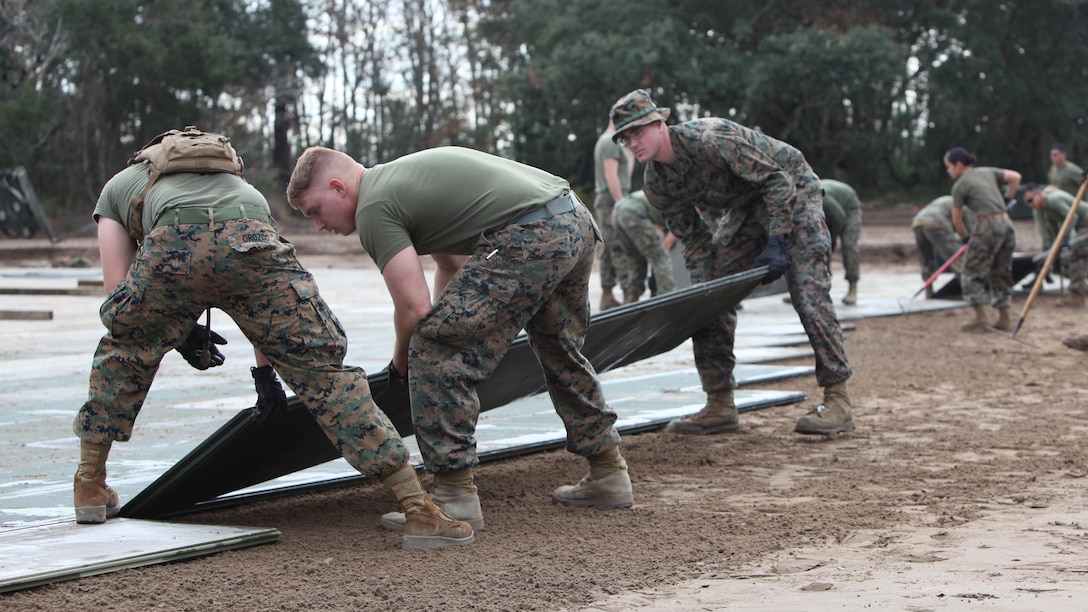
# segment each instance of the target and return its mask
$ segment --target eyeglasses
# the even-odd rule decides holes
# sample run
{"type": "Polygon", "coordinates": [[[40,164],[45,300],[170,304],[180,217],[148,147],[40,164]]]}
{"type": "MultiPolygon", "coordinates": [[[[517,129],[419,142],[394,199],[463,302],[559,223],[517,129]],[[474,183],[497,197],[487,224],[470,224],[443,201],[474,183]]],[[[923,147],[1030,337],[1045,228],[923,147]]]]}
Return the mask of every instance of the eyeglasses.
{"type": "Polygon", "coordinates": [[[641,138],[649,124],[645,124],[640,126],[629,129],[622,135],[617,138],[616,142],[622,146],[627,146],[631,140],[641,138]]]}

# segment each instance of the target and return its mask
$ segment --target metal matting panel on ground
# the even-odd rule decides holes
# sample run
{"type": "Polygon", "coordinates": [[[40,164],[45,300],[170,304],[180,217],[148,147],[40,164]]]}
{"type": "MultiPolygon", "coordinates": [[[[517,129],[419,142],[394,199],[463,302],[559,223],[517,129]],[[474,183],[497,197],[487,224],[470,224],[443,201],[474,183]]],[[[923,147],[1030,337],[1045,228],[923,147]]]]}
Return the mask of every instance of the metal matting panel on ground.
{"type": "MultiPolygon", "coordinates": [[[[1012,272],[1013,283],[1014,287],[1034,272],[1035,266],[1033,259],[1033,255],[1028,253],[1014,253],[1013,259],[1012,272]]],[[[933,297],[936,299],[962,299],[962,286],[958,275],[954,277],[938,289],[935,289],[933,297]]]]}
{"type": "MultiPolygon", "coordinates": [[[[533,422],[513,430],[507,426],[508,437],[479,442],[478,457],[482,463],[564,448],[566,434],[546,395],[537,395],[489,412],[481,417],[481,426],[486,426],[485,421],[516,419],[521,423],[527,420],[533,422]],[[547,411],[552,418],[545,421],[532,418],[533,408],[537,411],[547,411]]],[[[627,393],[610,386],[608,394],[616,399],[618,419],[615,427],[623,436],[658,429],[669,421],[699,411],[705,398],[698,383],[697,372],[692,371],[677,373],[690,386],[686,389],[652,390],[623,381],[629,388],[627,393]]],[[[212,499],[178,511],[174,515],[225,508],[256,501],[358,484],[368,481],[341,461],[344,475],[328,477],[317,480],[252,488],[212,499]]],[[[740,413],[796,403],[808,398],[803,392],[771,390],[738,390],[734,397],[740,413]]],[[[812,374],[815,368],[804,366],[754,366],[764,371],[752,373],[747,383],[764,382],[785,377],[812,374]]]]}
{"type": "MultiPolygon", "coordinates": [[[[286,415],[264,427],[256,427],[251,411],[240,412],[164,474],[121,508],[121,516],[133,518],[160,518],[220,496],[335,459],[340,455],[297,397],[292,396],[286,415]]],[[[601,373],[674,349],[728,308],[735,306],[761,281],[766,269],[760,268],[594,314],[582,350],[597,371],[601,373]]],[[[477,388],[482,413],[546,389],[539,361],[523,334],[514,342],[490,378],[477,388]]],[[[403,437],[414,433],[407,390],[390,384],[386,372],[367,376],[374,399],[403,437]]]]}
{"type": "Polygon", "coordinates": [[[81,525],[68,521],[0,531],[0,593],[18,590],[130,568],[189,559],[224,551],[277,541],[281,537],[277,529],[183,524],[115,518],[101,525],[81,525]]]}

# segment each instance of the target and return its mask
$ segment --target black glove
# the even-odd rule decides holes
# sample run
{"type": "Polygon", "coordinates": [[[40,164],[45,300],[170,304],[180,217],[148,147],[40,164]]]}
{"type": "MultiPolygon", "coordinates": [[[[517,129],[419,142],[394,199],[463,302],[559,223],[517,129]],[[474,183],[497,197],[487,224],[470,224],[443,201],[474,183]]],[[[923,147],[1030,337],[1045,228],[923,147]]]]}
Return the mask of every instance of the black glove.
{"type": "Polygon", "coordinates": [[[771,283],[780,277],[789,269],[791,261],[789,254],[790,245],[783,236],[771,235],[766,248],[756,259],[753,267],[768,266],[768,272],[760,283],[764,285],[771,283]]]}
{"type": "Polygon", "coordinates": [[[387,367],[373,376],[376,384],[371,385],[371,392],[374,399],[380,408],[399,405],[410,405],[410,397],[407,376],[400,374],[394,367],[392,361],[387,367]]]}
{"type": "Polygon", "coordinates": [[[256,415],[255,422],[257,426],[262,426],[283,416],[288,410],[288,405],[286,395],[271,365],[266,365],[258,367],[251,367],[251,373],[255,383],[255,387],[258,397],[254,410],[256,415]]]}
{"type": "Polygon", "coordinates": [[[215,345],[222,345],[227,344],[227,340],[203,325],[196,324],[182,343],[176,347],[177,352],[195,369],[203,370],[224,364],[225,357],[215,345]]]}
{"type": "Polygon", "coordinates": [[[407,376],[399,373],[395,368],[391,360],[388,366],[369,378],[373,378],[375,382],[371,384],[371,393],[375,395],[389,393],[403,393],[407,394],[408,385],[407,376]]]}
{"type": "Polygon", "coordinates": [[[391,387],[401,387],[407,390],[408,386],[408,381],[407,374],[402,374],[395,369],[392,359],[386,369],[389,375],[389,382],[391,387]]]}

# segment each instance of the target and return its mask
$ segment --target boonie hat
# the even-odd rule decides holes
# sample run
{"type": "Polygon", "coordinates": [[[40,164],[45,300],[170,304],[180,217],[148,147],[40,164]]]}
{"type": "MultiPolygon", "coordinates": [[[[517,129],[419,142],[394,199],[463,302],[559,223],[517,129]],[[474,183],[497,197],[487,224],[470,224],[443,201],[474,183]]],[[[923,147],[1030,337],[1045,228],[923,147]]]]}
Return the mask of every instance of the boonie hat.
{"type": "Polygon", "coordinates": [[[615,132],[611,138],[615,143],[623,131],[651,123],[655,121],[666,121],[670,115],[670,108],[657,107],[646,90],[642,89],[637,89],[618,100],[613,106],[610,112],[610,117],[613,123],[615,132]]]}

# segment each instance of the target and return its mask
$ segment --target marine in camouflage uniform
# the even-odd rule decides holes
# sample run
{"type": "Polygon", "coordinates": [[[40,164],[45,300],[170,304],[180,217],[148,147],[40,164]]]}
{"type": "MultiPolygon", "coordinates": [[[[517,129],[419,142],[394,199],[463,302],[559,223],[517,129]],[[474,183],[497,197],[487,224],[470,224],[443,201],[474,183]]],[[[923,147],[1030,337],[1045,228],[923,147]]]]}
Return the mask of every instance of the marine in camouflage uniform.
{"type": "Polygon", "coordinates": [[[401,437],[372,399],[364,370],[344,365],[346,338],[341,324],[325,303],[311,274],[296,259],[294,247],[277,233],[265,198],[242,178],[231,174],[170,174],[161,176],[148,193],[141,215],[146,234],[139,246],[129,235],[132,199],[148,184],[148,170],[143,163],[123,169],[106,184],[95,209],[107,289],[117,280],[100,311],[107,332],[100,341],[92,365],[88,397],[75,419],[74,430],[83,443],[80,468],[76,477],[76,513],[97,522],[116,512],[116,494],[105,485],[105,459],[112,441],[129,441],[137,417],[163,357],[185,340],[204,309],[216,307],[226,312],[296,394],[344,458],[364,476],[381,477],[399,499],[405,491],[416,498],[403,507],[418,519],[405,537],[405,548],[427,548],[472,542],[473,534],[469,525],[443,518],[422,490],[401,437]]]}
{"type": "Polygon", "coordinates": [[[594,216],[601,232],[604,244],[599,253],[598,268],[602,290],[601,311],[619,305],[613,294],[613,289],[620,279],[616,265],[616,257],[622,257],[622,246],[618,243],[612,219],[615,204],[628,194],[631,188],[631,176],[629,160],[623,148],[612,141],[613,127],[610,123],[606,130],[600,134],[594,148],[595,199],[593,205],[594,216]]]}
{"type": "Polygon", "coordinates": [[[956,147],[945,153],[944,162],[948,173],[955,181],[952,188],[953,208],[953,223],[959,236],[968,241],[968,249],[965,254],[962,279],[964,300],[974,309],[975,319],[961,327],[965,331],[974,332],[987,331],[991,328],[983,306],[988,302],[999,311],[999,317],[992,327],[1011,332],[1014,326],[1010,316],[1012,279],[1012,260],[1015,247],[1015,230],[1006,212],[1005,200],[1014,197],[1022,176],[1013,170],[988,167],[975,167],[975,156],[961,147],[956,147]],[[976,213],[977,228],[969,234],[963,219],[964,208],[976,213]],[[1001,191],[1002,184],[1006,186],[1004,197],[1001,191]]]}
{"type": "Polygon", "coordinates": [[[847,305],[854,305],[857,301],[857,285],[860,278],[860,251],[859,244],[862,220],[862,210],[861,203],[854,189],[841,181],[822,179],[821,184],[824,193],[823,206],[825,216],[831,226],[831,215],[835,216],[836,229],[829,227],[832,238],[832,251],[835,247],[837,242],[842,252],[843,263],[845,270],[845,279],[849,286],[847,294],[843,297],[842,302],[847,305]],[[832,215],[827,214],[830,209],[832,215]]]}
{"type": "MultiPolygon", "coordinates": [[[[1061,300],[1056,304],[1061,307],[1083,308],[1085,304],[1085,296],[1088,292],[1088,213],[1088,203],[1080,202],[1077,208],[1060,252],[1060,259],[1063,275],[1070,279],[1071,299],[1061,300]]],[[[1024,197],[1033,210],[1033,220],[1042,240],[1043,251],[1049,251],[1075,202],[1075,197],[1063,190],[1050,186],[1041,186],[1030,184],[1024,189],[1024,197]]]]}
{"type": "MultiPolygon", "coordinates": [[[[566,449],[589,459],[590,473],[578,485],[558,487],[552,497],[558,503],[581,506],[626,507],[633,503],[630,481],[614,425],[616,414],[608,407],[593,367],[581,352],[590,317],[588,286],[599,236],[591,214],[576,197],[566,180],[529,166],[467,148],[446,147],[424,150],[368,169],[342,152],[316,147],[302,154],[288,190],[290,202],[324,229],[347,235],[358,231],[361,243],[381,270],[393,299],[397,339],[390,370],[406,373],[417,439],[426,468],[435,473],[434,498],[446,511],[482,530],[484,521],[472,470],[477,464],[475,430],[480,408],[476,387],[491,376],[521,329],[525,330],[543,368],[548,391],[567,432],[566,449]],[[430,254],[437,265],[433,304],[418,256],[430,254]]],[[[382,520],[386,527],[397,529],[402,518],[393,512],[382,520]]]]}
{"type": "MultiPolygon", "coordinates": [[[[846,382],[852,374],[843,346],[843,335],[829,295],[831,239],[823,216],[821,182],[796,148],[736,123],[721,118],[706,118],[666,127],[669,110],[657,107],[645,90],[637,90],[620,99],[611,110],[616,136],[641,161],[647,161],[644,190],[650,202],[663,211],[669,228],[684,245],[684,255],[693,283],[705,282],[751,269],[755,266],[768,264],[767,283],[785,273],[791,298],[816,354],[816,378],[824,390],[824,404],[798,420],[796,432],[828,435],[854,429],[854,422],[846,382]],[[724,212],[713,234],[701,217],[698,208],[719,209],[724,212]]],[[[713,324],[693,334],[695,362],[708,398],[706,407],[695,415],[670,423],[669,430],[678,433],[703,434],[737,430],[739,423],[732,390],[736,389],[734,344],[737,314],[731,307],[713,324]]]]}
{"type": "Polygon", "coordinates": [[[635,303],[644,291],[647,278],[647,264],[652,271],[657,290],[655,296],[675,291],[676,286],[672,271],[672,261],[664,245],[661,227],[666,225],[662,213],[648,202],[642,190],[638,190],[618,202],[613,210],[612,221],[619,248],[613,259],[624,295],[624,303],[635,303]]]}
{"type": "MultiPolygon", "coordinates": [[[[933,200],[919,211],[912,220],[911,228],[914,233],[920,262],[922,280],[926,281],[950,258],[963,246],[964,242],[957,233],[952,222],[952,208],[953,200],[951,196],[942,196],[933,200]]],[[[969,232],[974,231],[976,224],[974,213],[964,208],[965,222],[969,232]]],[[[958,278],[963,272],[964,260],[962,256],[952,263],[950,268],[958,278]]],[[[926,297],[932,297],[933,290],[932,285],[926,288],[926,297]]]]}

